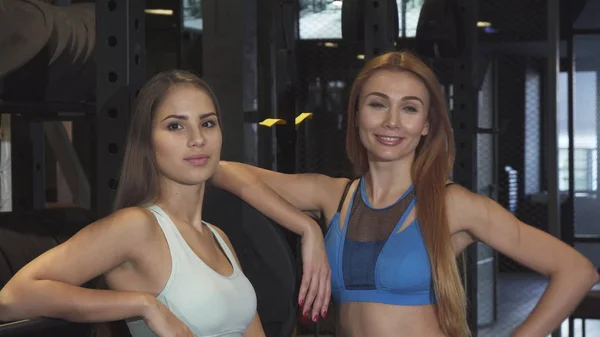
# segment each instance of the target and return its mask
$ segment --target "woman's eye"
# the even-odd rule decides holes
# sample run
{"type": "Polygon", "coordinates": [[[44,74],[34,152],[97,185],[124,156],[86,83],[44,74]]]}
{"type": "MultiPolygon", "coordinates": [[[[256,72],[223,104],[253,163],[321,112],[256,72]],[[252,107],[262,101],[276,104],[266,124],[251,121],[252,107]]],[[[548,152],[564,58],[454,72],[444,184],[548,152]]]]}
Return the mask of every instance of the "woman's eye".
{"type": "Polygon", "coordinates": [[[380,103],[376,102],[372,102],[368,104],[371,107],[376,108],[380,108],[384,107],[384,105],[380,103]]]}
{"type": "Polygon", "coordinates": [[[412,112],[416,112],[418,111],[416,107],[410,106],[406,106],[404,109],[407,111],[412,112]]]}
{"type": "Polygon", "coordinates": [[[215,126],[216,124],[215,122],[211,120],[212,121],[206,121],[202,123],[203,128],[204,127],[208,127],[210,128],[215,126]]]}
{"type": "Polygon", "coordinates": [[[177,130],[181,128],[181,125],[178,123],[170,123],[170,125],[169,123],[167,127],[168,129],[169,130],[177,130]]]}

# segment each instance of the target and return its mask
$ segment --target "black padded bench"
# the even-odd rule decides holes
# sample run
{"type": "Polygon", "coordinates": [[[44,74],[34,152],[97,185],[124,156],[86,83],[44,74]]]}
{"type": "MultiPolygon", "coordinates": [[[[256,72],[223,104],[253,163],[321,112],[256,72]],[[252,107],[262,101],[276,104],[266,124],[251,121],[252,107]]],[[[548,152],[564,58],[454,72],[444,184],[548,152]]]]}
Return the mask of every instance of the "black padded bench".
{"type": "MultiPolygon", "coordinates": [[[[12,276],[26,264],[46,251],[65,241],[79,230],[92,221],[91,216],[86,210],[75,208],[58,208],[35,211],[0,213],[0,287],[4,286],[12,276]]],[[[75,324],[60,320],[44,318],[33,319],[14,322],[0,322],[0,337],[49,337],[53,336],[76,337],[86,337],[91,336],[91,324],[75,324]]]]}

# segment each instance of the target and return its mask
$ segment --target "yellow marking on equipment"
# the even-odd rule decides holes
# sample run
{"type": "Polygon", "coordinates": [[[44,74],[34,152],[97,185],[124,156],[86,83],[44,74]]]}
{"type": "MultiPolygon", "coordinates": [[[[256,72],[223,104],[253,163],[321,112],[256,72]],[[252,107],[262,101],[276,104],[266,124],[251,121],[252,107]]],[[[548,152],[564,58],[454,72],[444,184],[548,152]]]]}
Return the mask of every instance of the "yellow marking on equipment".
{"type": "Polygon", "coordinates": [[[260,125],[268,127],[271,127],[275,125],[282,125],[286,124],[285,120],[281,119],[272,118],[268,118],[259,123],[260,125]]]}
{"type": "Polygon", "coordinates": [[[310,112],[303,112],[295,118],[295,124],[297,125],[301,124],[304,120],[313,118],[312,117],[312,113],[310,112]]]}

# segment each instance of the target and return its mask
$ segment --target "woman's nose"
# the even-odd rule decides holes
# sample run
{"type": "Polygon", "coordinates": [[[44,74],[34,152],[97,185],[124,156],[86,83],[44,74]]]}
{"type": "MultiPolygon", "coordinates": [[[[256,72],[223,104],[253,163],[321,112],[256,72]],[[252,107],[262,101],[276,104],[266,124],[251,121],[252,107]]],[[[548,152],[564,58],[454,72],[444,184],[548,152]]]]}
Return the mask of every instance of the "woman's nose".
{"type": "Polygon", "coordinates": [[[401,124],[401,114],[394,110],[390,110],[387,115],[385,120],[384,121],[384,126],[392,128],[399,127],[401,124]]]}
{"type": "Polygon", "coordinates": [[[199,130],[193,130],[190,137],[189,145],[192,147],[200,147],[204,145],[205,145],[205,138],[203,133],[199,130]]]}

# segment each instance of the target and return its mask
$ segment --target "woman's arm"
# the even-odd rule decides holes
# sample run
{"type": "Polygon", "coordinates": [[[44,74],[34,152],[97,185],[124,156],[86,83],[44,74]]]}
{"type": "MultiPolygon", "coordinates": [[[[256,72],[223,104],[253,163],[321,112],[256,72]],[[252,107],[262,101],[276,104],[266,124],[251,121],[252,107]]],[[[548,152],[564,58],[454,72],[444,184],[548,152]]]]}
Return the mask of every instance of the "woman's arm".
{"type": "Polygon", "coordinates": [[[311,318],[315,320],[326,315],[330,297],[330,269],[328,263],[321,229],[313,219],[300,211],[311,211],[324,212],[331,216],[335,211],[348,180],[342,178],[338,179],[316,174],[284,174],[259,168],[241,163],[221,161],[218,170],[212,178],[212,182],[216,187],[226,190],[239,197],[262,213],[293,232],[302,236],[302,247],[303,275],[298,297],[299,304],[303,307],[305,315],[312,311],[311,318]]]}
{"type": "Polygon", "coordinates": [[[259,184],[264,184],[296,208],[305,212],[320,212],[331,213],[335,211],[348,180],[344,178],[333,178],[319,174],[287,174],[264,169],[243,163],[221,161],[219,167],[212,180],[215,185],[236,195],[249,203],[258,201],[266,196],[256,194],[250,189],[259,184]]]}
{"type": "Polygon", "coordinates": [[[511,336],[543,337],[548,335],[564,321],[598,280],[598,274],[592,263],[573,248],[545,232],[539,230],[520,221],[500,205],[488,198],[473,193],[461,187],[455,185],[448,188],[448,201],[450,221],[469,232],[478,239],[518,262],[550,278],[547,289],[534,309],[522,325],[515,330],[511,336]]]}
{"type": "Polygon", "coordinates": [[[19,270],[0,292],[0,321],[11,321],[43,316],[78,322],[95,322],[119,320],[130,317],[145,316],[155,303],[152,297],[142,293],[89,289],[79,287],[84,283],[125,262],[131,260],[137,247],[145,243],[152,224],[141,210],[127,209],[90,224],[64,243],[44,253],[19,270]]]}

